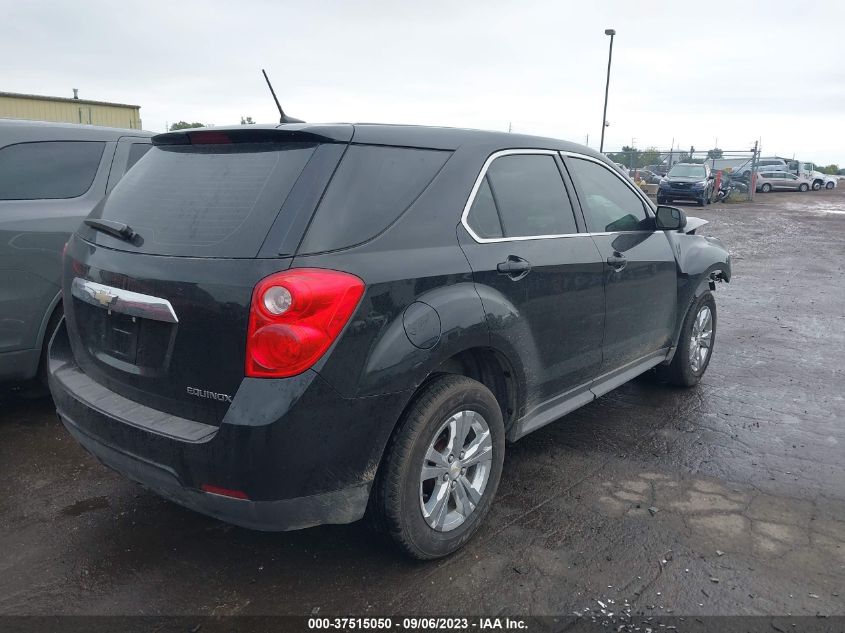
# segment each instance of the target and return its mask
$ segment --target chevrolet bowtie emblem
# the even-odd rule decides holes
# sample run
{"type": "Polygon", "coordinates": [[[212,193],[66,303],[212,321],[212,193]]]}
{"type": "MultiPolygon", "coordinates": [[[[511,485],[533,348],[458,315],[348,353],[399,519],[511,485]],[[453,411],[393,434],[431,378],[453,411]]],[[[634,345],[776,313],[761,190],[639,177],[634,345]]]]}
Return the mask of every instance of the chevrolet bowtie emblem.
{"type": "Polygon", "coordinates": [[[104,290],[96,290],[93,294],[94,299],[104,307],[108,307],[113,304],[116,299],[117,299],[117,295],[114,295],[104,290]]]}

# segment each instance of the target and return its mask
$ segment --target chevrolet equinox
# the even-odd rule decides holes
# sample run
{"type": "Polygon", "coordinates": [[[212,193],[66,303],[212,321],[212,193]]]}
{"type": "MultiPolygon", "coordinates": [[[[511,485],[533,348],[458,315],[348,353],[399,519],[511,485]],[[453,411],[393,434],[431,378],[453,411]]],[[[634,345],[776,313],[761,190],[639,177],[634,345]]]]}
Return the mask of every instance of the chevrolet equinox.
{"type": "Polygon", "coordinates": [[[710,362],[716,331],[715,281],[731,278],[730,255],[717,239],[694,234],[704,222],[671,207],[656,207],[603,156],[583,146],[551,139],[501,133],[412,126],[287,124],[167,133],[153,137],[151,149],[83,222],[65,247],[63,283],[66,318],[53,337],[49,357],[49,381],[60,419],[79,443],[106,465],[181,505],[246,528],[273,531],[356,521],[365,515],[409,555],[428,560],[452,553],[468,541],[488,513],[500,479],[507,442],[513,442],[654,367],[671,384],[693,386],[710,362]]]}

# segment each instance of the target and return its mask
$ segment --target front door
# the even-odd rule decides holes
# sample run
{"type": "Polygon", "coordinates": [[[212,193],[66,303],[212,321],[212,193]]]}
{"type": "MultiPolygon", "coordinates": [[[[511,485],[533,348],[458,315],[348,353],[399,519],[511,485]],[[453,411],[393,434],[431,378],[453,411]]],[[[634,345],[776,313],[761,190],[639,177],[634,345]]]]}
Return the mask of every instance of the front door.
{"type": "Polygon", "coordinates": [[[481,174],[459,229],[459,239],[472,269],[475,283],[484,304],[491,335],[499,346],[509,347],[522,361],[526,379],[528,408],[580,386],[584,386],[595,377],[601,364],[601,344],[604,326],[603,264],[595,245],[576,220],[574,195],[565,183],[560,159],[556,152],[537,150],[509,150],[492,156],[481,174]]]}
{"type": "Polygon", "coordinates": [[[655,230],[652,214],[645,201],[634,189],[634,185],[625,181],[609,167],[594,159],[572,155],[564,159],[573,180],[588,229],[600,252],[604,266],[606,312],[601,375],[609,373],[671,346],[677,309],[677,282],[676,261],[667,237],[662,231],[655,230]]]}

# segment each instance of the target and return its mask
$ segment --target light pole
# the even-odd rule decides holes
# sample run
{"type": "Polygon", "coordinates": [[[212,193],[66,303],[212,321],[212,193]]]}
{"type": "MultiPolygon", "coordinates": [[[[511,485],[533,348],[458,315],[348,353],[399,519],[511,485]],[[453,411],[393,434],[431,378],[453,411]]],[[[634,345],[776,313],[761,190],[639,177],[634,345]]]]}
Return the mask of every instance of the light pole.
{"type": "Polygon", "coordinates": [[[607,124],[606,119],[607,106],[609,87],[610,74],[612,55],[613,39],[616,33],[615,29],[606,29],[605,34],[610,36],[609,52],[607,74],[606,86],[602,124],[601,133],[600,152],[603,152],[603,145],[605,132],[605,128],[607,124]]]}

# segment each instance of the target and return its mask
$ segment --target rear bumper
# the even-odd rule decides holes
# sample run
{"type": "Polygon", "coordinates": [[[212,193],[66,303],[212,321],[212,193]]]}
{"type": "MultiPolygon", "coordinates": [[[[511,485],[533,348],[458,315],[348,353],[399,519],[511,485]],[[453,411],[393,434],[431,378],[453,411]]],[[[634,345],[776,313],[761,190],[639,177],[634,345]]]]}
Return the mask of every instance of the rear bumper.
{"type": "Polygon", "coordinates": [[[151,462],[115,447],[109,446],[84,431],[60,411],[58,416],[72,436],[90,453],[106,466],[146,487],[172,502],[232,524],[251,529],[265,531],[280,531],[300,529],[322,524],[354,522],[363,516],[369,498],[369,484],[364,484],[336,491],[288,499],[269,501],[254,501],[246,499],[238,499],[185,487],[174,470],[164,465],[151,462]]]}
{"type": "Polygon", "coordinates": [[[408,398],[403,394],[345,400],[313,371],[285,380],[245,379],[219,427],[165,414],[111,392],[85,375],[73,359],[66,329],[62,323],[50,348],[49,382],[59,417],[72,436],[100,462],[176,503],[233,524],[263,531],[293,530],[326,523],[348,523],[360,519],[366,510],[371,485],[387,439],[408,398]],[[245,500],[204,491],[203,484],[243,493],[245,500]]]}

